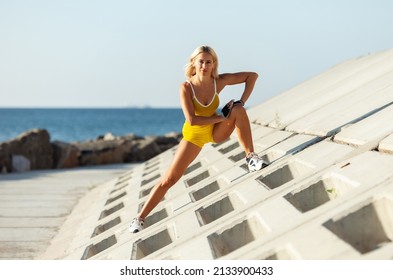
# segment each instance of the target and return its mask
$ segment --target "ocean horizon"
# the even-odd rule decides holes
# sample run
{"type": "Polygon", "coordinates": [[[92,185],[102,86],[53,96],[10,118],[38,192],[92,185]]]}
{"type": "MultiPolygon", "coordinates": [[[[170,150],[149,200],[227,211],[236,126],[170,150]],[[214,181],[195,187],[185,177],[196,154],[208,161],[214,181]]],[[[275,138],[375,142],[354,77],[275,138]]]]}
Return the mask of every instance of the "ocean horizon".
{"type": "Polygon", "coordinates": [[[51,141],[78,142],[93,140],[100,136],[110,133],[116,136],[123,136],[129,134],[134,134],[142,137],[163,135],[172,132],[180,133],[184,122],[184,116],[181,108],[155,108],[146,107],[142,108],[0,108],[0,142],[4,142],[10,140],[27,131],[38,128],[45,129],[49,132],[51,141]]]}

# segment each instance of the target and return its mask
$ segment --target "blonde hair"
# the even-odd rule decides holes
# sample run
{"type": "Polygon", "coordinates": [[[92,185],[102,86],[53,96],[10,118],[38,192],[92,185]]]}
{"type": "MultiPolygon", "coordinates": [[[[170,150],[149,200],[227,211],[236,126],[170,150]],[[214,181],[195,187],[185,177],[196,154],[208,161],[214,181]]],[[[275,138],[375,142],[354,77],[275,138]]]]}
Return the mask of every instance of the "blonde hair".
{"type": "Polygon", "coordinates": [[[211,47],[203,45],[195,49],[191,55],[188,63],[185,67],[185,74],[187,78],[190,78],[196,74],[194,64],[195,57],[197,56],[201,53],[209,53],[213,58],[214,65],[212,71],[212,77],[214,78],[218,78],[218,59],[217,55],[213,49],[211,47]]]}

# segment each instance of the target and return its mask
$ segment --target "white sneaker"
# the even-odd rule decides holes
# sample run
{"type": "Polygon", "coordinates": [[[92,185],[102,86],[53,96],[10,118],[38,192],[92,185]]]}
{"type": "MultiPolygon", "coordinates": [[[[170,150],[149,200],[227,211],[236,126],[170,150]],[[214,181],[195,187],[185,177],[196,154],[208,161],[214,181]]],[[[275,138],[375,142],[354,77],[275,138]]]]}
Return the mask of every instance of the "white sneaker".
{"type": "Polygon", "coordinates": [[[138,218],[134,218],[129,228],[129,232],[134,233],[136,233],[142,231],[144,228],[144,219],[138,218]]]}
{"type": "Polygon", "coordinates": [[[252,152],[246,157],[246,161],[248,165],[248,168],[250,172],[257,171],[267,166],[268,164],[268,163],[264,161],[261,157],[256,154],[257,153],[252,152]]]}

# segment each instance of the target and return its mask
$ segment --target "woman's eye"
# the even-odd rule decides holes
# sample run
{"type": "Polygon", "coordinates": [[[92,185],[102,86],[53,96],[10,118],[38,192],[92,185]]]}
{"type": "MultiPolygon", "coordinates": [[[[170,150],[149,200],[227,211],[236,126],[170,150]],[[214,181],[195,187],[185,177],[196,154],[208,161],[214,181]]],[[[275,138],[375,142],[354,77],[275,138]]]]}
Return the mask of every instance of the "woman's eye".
{"type": "Polygon", "coordinates": [[[208,60],[210,61],[199,60],[198,62],[200,65],[204,64],[208,64],[208,65],[212,64],[212,61],[208,60]]]}

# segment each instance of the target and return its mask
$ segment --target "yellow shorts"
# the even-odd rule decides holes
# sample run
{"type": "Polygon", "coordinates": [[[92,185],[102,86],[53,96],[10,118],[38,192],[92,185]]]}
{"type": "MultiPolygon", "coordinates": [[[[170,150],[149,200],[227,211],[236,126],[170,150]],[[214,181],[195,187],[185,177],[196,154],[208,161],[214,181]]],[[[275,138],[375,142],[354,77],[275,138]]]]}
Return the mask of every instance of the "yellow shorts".
{"type": "Polygon", "coordinates": [[[183,139],[191,143],[192,143],[201,148],[206,144],[212,142],[214,143],[213,134],[213,132],[214,124],[204,125],[196,125],[192,126],[186,121],[183,126],[182,132],[183,136],[183,139]]]}

